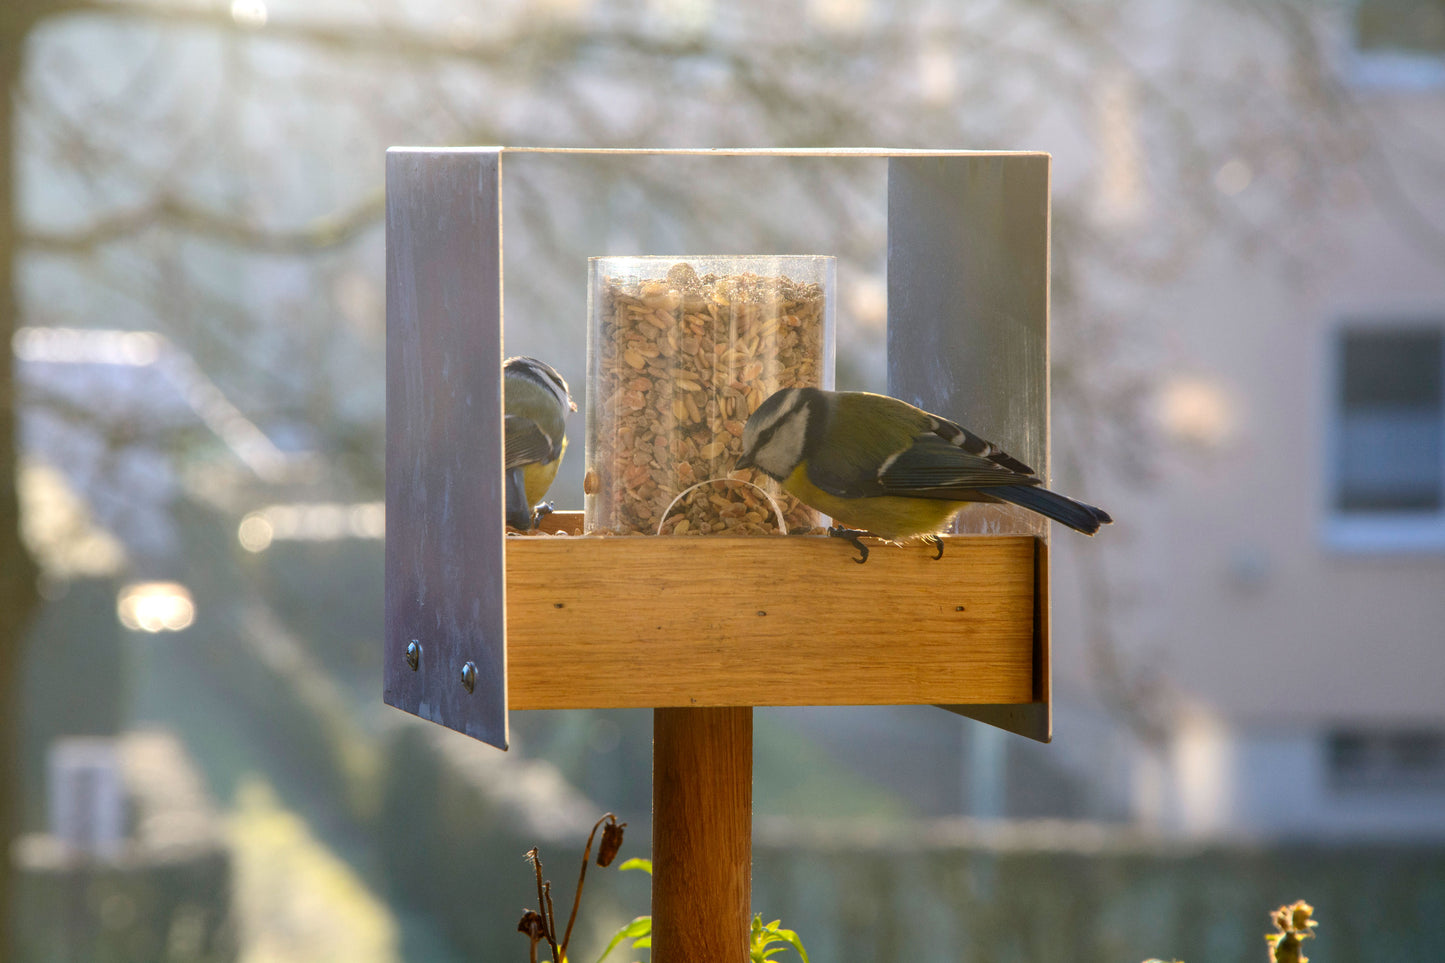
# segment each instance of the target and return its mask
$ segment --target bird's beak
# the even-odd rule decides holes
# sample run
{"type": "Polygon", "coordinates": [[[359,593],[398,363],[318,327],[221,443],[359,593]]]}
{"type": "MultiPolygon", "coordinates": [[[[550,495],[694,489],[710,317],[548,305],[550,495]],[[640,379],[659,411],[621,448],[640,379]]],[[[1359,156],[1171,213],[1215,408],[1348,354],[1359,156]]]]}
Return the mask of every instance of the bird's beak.
{"type": "Polygon", "coordinates": [[[755,467],[751,457],[749,453],[744,453],[739,458],[735,465],[734,470],[746,469],[755,467]]]}

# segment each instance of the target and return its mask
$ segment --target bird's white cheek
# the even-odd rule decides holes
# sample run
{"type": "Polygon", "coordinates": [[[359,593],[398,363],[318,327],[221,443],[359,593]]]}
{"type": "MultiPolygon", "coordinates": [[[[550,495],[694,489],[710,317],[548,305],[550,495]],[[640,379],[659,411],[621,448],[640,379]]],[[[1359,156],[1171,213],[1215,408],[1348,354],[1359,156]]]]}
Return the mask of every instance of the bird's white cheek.
{"type": "Polygon", "coordinates": [[[807,419],[802,417],[794,417],[780,426],[768,445],[770,459],[782,474],[790,473],[792,468],[800,461],[805,447],[807,419]]]}

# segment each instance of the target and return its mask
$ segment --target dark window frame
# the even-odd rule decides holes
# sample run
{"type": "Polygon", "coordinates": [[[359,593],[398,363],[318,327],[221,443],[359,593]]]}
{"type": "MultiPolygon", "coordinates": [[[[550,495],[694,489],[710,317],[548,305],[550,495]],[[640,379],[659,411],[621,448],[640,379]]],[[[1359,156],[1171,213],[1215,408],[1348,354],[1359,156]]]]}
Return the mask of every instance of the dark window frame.
{"type": "Polygon", "coordinates": [[[1327,785],[1336,792],[1373,791],[1421,791],[1445,793],[1445,729],[1421,726],[1384,728],[1342,726],[1329,730],[1324,737],[1324,764],[1327,785]]]}
{"type": "Polygon", "coordinates": [[[1348,317],[1332,329],[1325,380],[1324,473],[1321,496],[1322,538],[1327,547],[1344,552],[1412,552],[1445,553],[1445,312],[1423,314],[1397,320],[1348,317]],[[1350,378],[1348,353],[1350,345],[1371,339],[1422,338],[1432,344],[1433,403],[1410,416],[1410,391],[1377,377],[1350,378]],[[1428,479],[1429,498],[1413,492],[1413,498],[1395,492],[1397,504],[1390,504],[1390,485],[1409,486],[1410,467],[1405,467],[1397,478],[1368,464],[1371,457],[1407,459],[1416,454],[1426,459],[1437,459],[1434,469],[1415,467],[1421,478],[1428,479]],[[1402,437],[1373,443],[1379,421],[1395,428],[1402,437]],[[1349,485],[1378,488],[1376,503],[1347,490],[1349,485]],[[1423,452],[1409,441],[1410,433],[1423,434],[1430,450],[1423,452]],[[1353,465],[1345,459],[1361,454],[1365,460],[1353,465]],[[1381,402],[1371,411],[1369,404],[1351,406],[1351,402],[1381,402]]]}

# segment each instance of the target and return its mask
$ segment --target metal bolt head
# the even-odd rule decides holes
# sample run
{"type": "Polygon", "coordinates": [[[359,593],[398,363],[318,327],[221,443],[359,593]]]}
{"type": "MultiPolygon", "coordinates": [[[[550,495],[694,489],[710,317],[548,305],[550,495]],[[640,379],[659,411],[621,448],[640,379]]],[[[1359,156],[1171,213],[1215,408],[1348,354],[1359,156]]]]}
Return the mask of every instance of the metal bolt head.
{"type": "Polygon", "coordinates": [[[473,662],[469,661],[464,664],[461,674],[461,680],[464,687],[468,693],[473,692],[475,687],[477,675],[477,669],[473,662]]]}
{"type": "Polygon", "coordinates": [[[412,640],[407,647],[405,654],[406,661],[412,671],[418,671],[422,654],[422,648],[418,641],[412,640]]]}

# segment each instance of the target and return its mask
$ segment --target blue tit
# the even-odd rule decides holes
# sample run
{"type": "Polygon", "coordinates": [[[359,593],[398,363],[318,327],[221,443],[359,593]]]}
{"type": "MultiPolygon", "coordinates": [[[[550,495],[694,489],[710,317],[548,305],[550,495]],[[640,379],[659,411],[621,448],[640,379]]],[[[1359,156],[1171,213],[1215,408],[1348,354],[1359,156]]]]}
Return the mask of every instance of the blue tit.
{"type": "Polygon", "coordinates": [[[551,510],[551,505],[538,505],[554,479],[566,448],[565,419],[568,412],[577,410],[566,382],[558,372],[548,364],[529,357],[514,357],[506,360],[503,366],[505,461],[506,524],[521,530],[531,530],[540,517],[551,510]]]}
{"type": "Polygon", "coordinates": [[[1112,519],[1105,511],[1044,489],[1031,468],[955,423],[894,398],[866,392],[836,392],[810,388],[784,388],[768,397],[745,423],[738,468],[756,468],[782,483],[784,490],[846,527],[829,531],[851,541],[866,562],[868,551],[857,537],[864,533],[895,541],[921,537],[934,543],[940,558],[944,546],[938,535],[969,502],[1006,502],[1017,504],[1091,536],[1112,519]]]}

